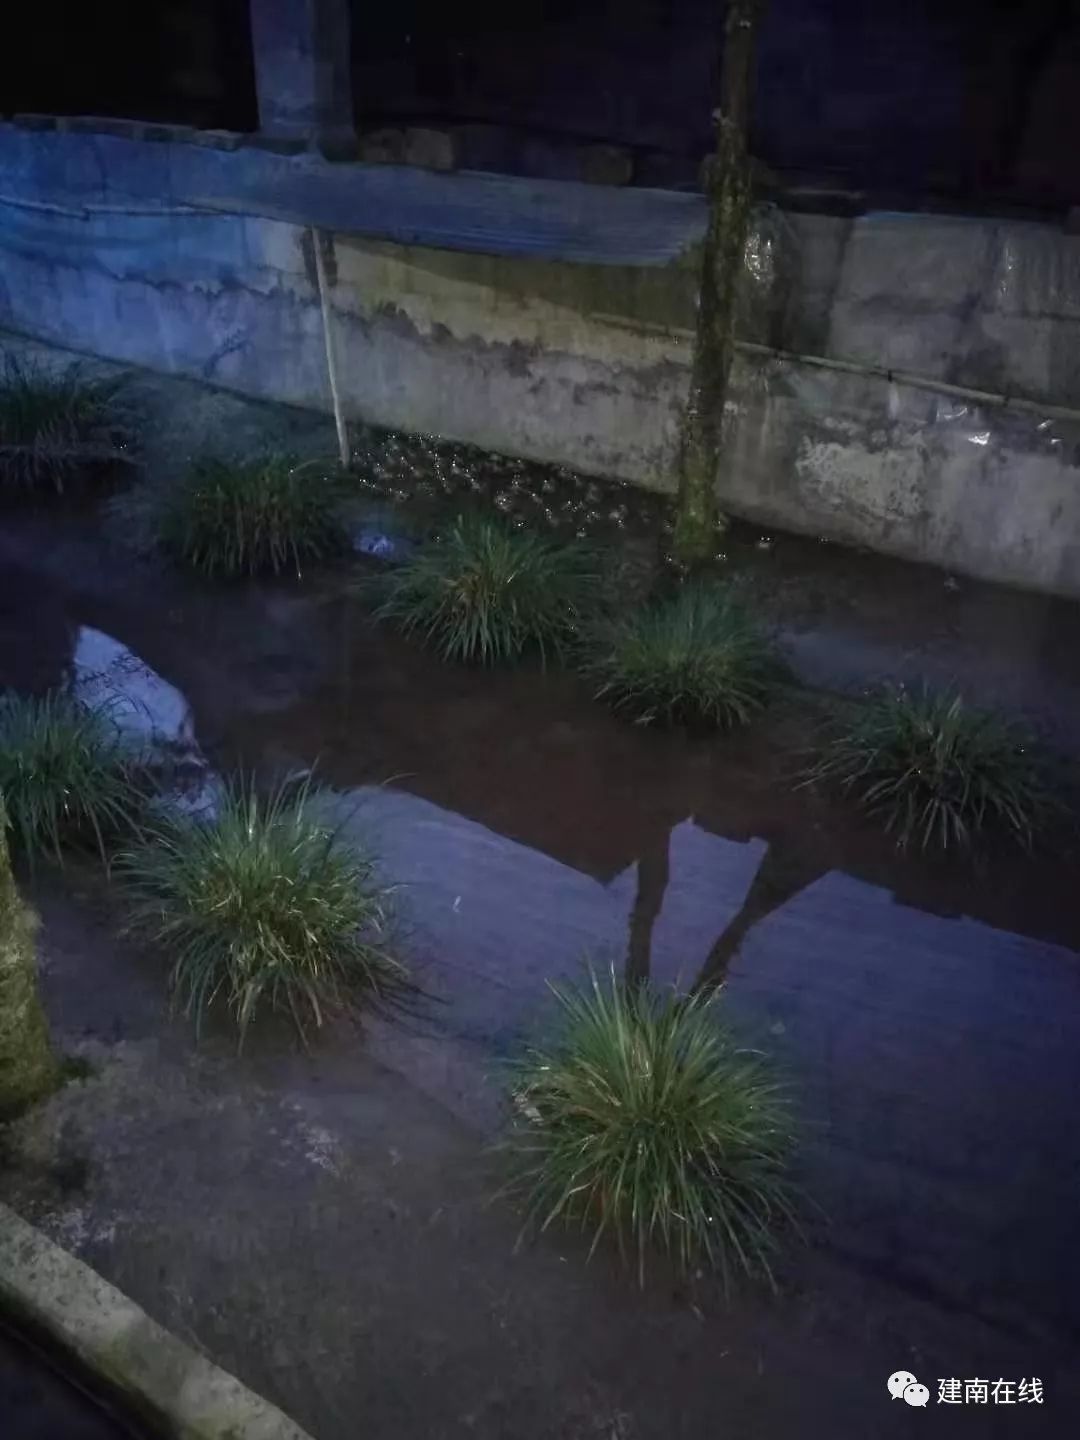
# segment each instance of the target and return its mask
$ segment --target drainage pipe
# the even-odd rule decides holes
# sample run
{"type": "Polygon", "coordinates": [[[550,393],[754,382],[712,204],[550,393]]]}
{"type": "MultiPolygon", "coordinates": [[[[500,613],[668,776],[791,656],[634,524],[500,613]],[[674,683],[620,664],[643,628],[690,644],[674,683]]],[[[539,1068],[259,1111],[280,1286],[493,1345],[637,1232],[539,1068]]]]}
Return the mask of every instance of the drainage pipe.
{"type": "Polygon", "coordinates": [[[336,365],[332,318],[323,254],[323,233],[312,226],[310,232],[314,254],[328,377],[338,442],[340,462],[343,469],[349,466],[350,455],[346,424],[341,404],[336,365]]]}

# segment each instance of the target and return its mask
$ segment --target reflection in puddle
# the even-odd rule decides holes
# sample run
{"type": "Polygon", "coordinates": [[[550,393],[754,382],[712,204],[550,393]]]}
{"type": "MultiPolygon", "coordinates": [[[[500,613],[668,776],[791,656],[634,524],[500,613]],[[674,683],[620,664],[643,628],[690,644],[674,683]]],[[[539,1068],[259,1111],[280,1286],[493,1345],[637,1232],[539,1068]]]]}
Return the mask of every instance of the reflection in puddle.
{"type": "Polygon", "coordinates": [[[1080,1083],[1080,971],[1075,953],[963,918],[945,919],[897,904],[887,891],[833,871],[753,925],[731,967],[726,997],[731,1013],[763,1032],[797,1080],[808,1122],[806,1163],[816,1195],[833,1220],[830,1238],[835,1247],[915,1288],[1009,1321],[1035,1312],[1075,1330],[1080,1259],[1072,1234],[1080,1182],[1080,1115],[1074,1102],[1080,1083]]]}
{"type": "MultiPolygon", "coordinates": [[[[687,988],[697,985],[717,937],[728,934],[742,912],[768,847],[759,839],[738,842],[722,838],[687,820],[675,826],[670,833],[667,857],[667,882],[660,894],[660,907],[648,936],[641,921],[633,940],[633,969],[637,974],[650,975],[656,982],[687,988]]],[[[647,894],[650,877],[647,861],[641,860],[637,866],[638,895],[647,894]]]]}
{"type": "Polygon", "coordinates": [[[111,636],[91,627],[84,626],[79,628],[71,664],[71,691],[76,699],[90,708],[104,710],[127,738],[151,748],[164,747],[179,749],[195,747],[192,710],[184,696],[154,671],[136,654],[111,636]]]}
{"type": "MultiPolygon", "coordinates": [[[[411,932],[410,948],[427,984],[455,1003],[454,1024],[477,1037],[508,1039],[528,1028],[550,982],[580,977],[589,958],[597,965],[624,964],[643,872],[633,865],[605,883],[410,793],[382,787],[362,787],[340,797],[347,827],[377,852],[387,875],[404,887],[403,906],[411,932]]],[[[739,911],[762,855],[763,844],[725,841],[687,821],[675,827],[669,840],[673,875],[661,899],[647,952],[655,979],[691,986],[715,939],[739,911]]],[[[638,925],[638,941],[649,941],[638,925]]]]}
{"type": "Polygon", "coordinates": [[[220,780],[210,768],[196,740],[193,713],[186,697],[126,646],[100,630],[85,626],[78,630],[70,670],[70,693],[83,704],[107,715],[142,761],[160,774],[163,803],[197,817],[214,813],[220,794],[220,780]]]}
{"type": "MultiPolygon", "coordinates": [[[[1080,968],[1071,949],[1077,918],[1063,862],[1015,863],[954,886],[946,873],[905,862],[858,830],[826,824],[767,769],[767,751],[746,749],[737,763],[633,733],[537,676],[481,678],[441,669],[382,635],[359,627],[343,634],[358,656],[355,685],[332,678],[318,699],[269,708],[231,683],[230,656],[218,643],[206,668],[190,666],[191,632],[173,642],[185,691],[234,727],[234,755],[270,770],[326,758],[319,772],[338,786],[336,805],[401,886],[407,950],[425,986],[445,1004],[431,1006],[430,1026],[449,1040],[460,1038],[485,1075],[491,1055],[510,1052],[543,1016],[548,982],[579,978],[588,959],[666,984],[725,983],[725,1005],[742,1032],[778,1057],[802,1109],[806,1185],[829,1216],[832,1248],[905,1285],[1001,1320],[1037,1318],[1080,1331],[1080,1256],[1070,1230],[1080,1186],[1080,968]],[[398,789],[360,782],[399,775],[398,789]]],[[[127,708],[131,728],[212,783],[183,694],[104,631],[81,629],[74,644],[73,682],[82,697],[127,708]]],[[[403,1038],[395,1061],[407,1069],[415,1052],[403,1038]]]]}
{"type": "MultiPolygon", "coordinates": [[[[324,776],[340,786],[404,894],[411,948],[425,983],[447,1003],[433,1007],[432,1027],[469,1047],[492,1084],[491,1055],[509,1052],[543,1019],[547,981],[579,977],[588,957],[664,983],[725,983],[725,1007],[742,1034],[777,1058],[801,1110],[805,1185],[829,1218],[829,1247],[898,1284],[1005,1323],[1048,1322],[1080,1331],[1080,1257],[1068,1234],[1080,1184],[1080,972],[1067,860],[1009,858],[980,872],[899,858],[886,839],[855,825],[838,824],[771,766],[767,745],[696,750],[672,737],[642,737],[535,676],[478,677],[445,670],[367,630],[353,633],[357,701],[343,723],[339,686],[262,728],[259,750],[305,761],[324,753],[324,776]],[[355,788],[366,777],[403,776],[395,789],[355,788]]],[[[403,1042],[397,1062],[412,1075],[415,1051],[403,1042]]]]}
{"type": "MultiPolygon", "coordinates": [[[[726,1008],[743,1033],[775,1054],[794,1086],[807,1138],[803,1160],[808,1186],[830,1218],[834,1248],[909,1285],[1005,1318],[1036,1306],[1065,1324],[1076,1314],[1080,1261],[1071,1239],[1080,1157],[1080,1049],[1074,1041],[1080,1006],[1080,971],[1072,952],[960,918],[945,919],[897,904],[889,892],[838,872],[811,875],[803,887],[789,869],[770,877],[765,843],[727,841],[686,820],[671,831],[666,887],[652,899],[650,973],[662,983],[695,983],[722,953],[727,970],[726,1008]]],[[[341,798],[353,830],[378,849],[388,873],[402,882],[412,950],[426,982],[448,1003],[438,1022],[453,1034],[507,1051],[537,1024],[548,982],[579,978],[586,958],[617,963],[636,949],[639,967],[646,958],[638,866],[604,883],[418,797],[367,786],[341,798]]]]}

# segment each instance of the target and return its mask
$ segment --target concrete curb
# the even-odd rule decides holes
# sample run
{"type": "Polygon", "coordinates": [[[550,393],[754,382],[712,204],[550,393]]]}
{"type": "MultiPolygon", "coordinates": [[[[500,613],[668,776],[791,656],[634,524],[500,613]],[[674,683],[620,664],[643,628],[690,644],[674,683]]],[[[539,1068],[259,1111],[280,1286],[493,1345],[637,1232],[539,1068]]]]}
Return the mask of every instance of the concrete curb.
{"type": "Polygon", "coordinates": [[[17,1326],[22,1325],[59,1348],[79,1369],[116,1396],[127,1410],[174,1440],[311,1440],[310,1436],[279,1410],[158,1325],[144,1311],[77,1258],[60,1248],[9,1208],[0,1203],[0,1306],[17,1326]]]}

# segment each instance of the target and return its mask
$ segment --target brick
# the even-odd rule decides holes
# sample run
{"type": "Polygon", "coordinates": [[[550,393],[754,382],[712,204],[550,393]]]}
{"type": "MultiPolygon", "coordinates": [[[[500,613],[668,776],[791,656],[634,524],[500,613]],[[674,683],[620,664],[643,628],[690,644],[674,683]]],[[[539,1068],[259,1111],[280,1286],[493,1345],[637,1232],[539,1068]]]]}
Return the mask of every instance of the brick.
{"type": "Polygon", "coordinates": [[[383,128],[363,134],[359,140],[359,157],[363,162],[377,164],[405,164],[405,134],[403,130],[391,128],[383,128]]]}
{"type": "Polygon", "coordinates": [[[149,124],[144,127],[143,139],[150,141],[162,143],[188,143],[195,134],[193,127],[185,125],[149,124]]]}
{"type": "Polygon", "coordinates": [[[304,153],[308,147],[308,143],[303,137],[281,136],[256,133],[245,137],[244,142],[247,146],[282,155],[298,155],[304,153]]]}
{"type": "Polygon", "coordinates": [[[456,170],[458,162],[455,137],[451,132],[420,127],[410,127],[405,132],[405,164],[440,171],[456,170]]]}
{"type": "Polygon", "coordinates": [[[59,123],[60,128],[73,133],[89,133],[113,136],[118,138],[137,139],[143,138],[144,122],[118,117],[84,116],[70,116],[62,119],[59,123]]]}
{"type": "Polygon", "coordinates": [[[186,138],[192,143],[207,148],[230,151],[237,149],[243,142],[245,137],[241,133],[223,130],[211,129],[203,130],[194,128],[186,138]]]}
{"type": "Polygon", "coordinates": [[[57,129],[58,124],[57,117],[52,115],[29,113],[21,113],[13,116],[13,123],[20,128],[45,131],[57,129]]]}
{"type": "Polygon", "coordinates": [[[355,162],[361,158],[359,141],[354,131],[348,130],[322,132],[316,137],[315,148],[324,159],[337,163],[355,162]]]}
{"type": "Polygon", "coordinates": [[[620,186],[629,184],[633,174],[633,158],[631,152],[624,147],[605,144],[595,144],[582,148],[579,159],[581,179],[587,183],[620,186]]]}

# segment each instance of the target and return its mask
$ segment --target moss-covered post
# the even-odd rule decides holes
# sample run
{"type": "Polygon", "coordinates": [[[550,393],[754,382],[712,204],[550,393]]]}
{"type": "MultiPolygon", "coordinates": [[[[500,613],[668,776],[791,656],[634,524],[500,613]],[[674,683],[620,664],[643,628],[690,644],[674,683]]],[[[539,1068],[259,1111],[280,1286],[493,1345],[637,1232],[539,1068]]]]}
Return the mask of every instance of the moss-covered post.
{"type": "Polygon", "coordinates": [[[720,522],[716,496],[725,402],[733,354],[737,293],[750,217],[751,189],[747,134],[757,28],[763,0],[727,0],[720,106],[714,113],[715,151],[706,161],[704,178],[709,214],[702,252],[701,273],[691,380],[680,448],[677,507],[674,543],[676,558],[685,565],[697,565],[712,558],[720,522]]]}
{"type": "Polygon", "coordinates": [[[0,798],[0,1119],[15,1114],[54,1088],[58,1077],[58,1065],[50,1043],[47,1021],[38,995],[34,940],[36,917],[20,898],[11,869],[7,838],[7,818],[0,798]]]}

